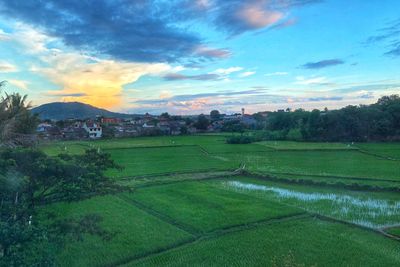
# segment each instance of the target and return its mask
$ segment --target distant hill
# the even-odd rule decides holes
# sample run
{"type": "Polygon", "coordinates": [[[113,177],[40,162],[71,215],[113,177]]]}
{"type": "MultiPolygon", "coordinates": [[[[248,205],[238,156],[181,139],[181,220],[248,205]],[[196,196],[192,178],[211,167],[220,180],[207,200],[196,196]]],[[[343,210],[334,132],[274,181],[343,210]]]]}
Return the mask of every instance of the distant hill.
{"type": "Polygon", "coordinates": [[[44,104],[40,106],[33,108],[31,111],[34,113],[38,113],[41,119],[64,120],[70,118],[81,119],[94,118],[97,116],[124,118],[135,116],[138,115],[118,113],[113,112],[86,104],[78,102],[54,102],[52,103],[44,104]]]}

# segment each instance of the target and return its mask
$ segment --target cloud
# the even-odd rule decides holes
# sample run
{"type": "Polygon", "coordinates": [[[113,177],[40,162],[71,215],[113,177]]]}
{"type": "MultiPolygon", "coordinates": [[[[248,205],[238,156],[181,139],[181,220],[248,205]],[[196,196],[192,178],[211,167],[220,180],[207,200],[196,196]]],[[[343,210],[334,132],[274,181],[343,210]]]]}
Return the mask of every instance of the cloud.
{"type": "Polygon", "coordinates": [[[50,96],[67,97],[82,97],[89,96],[85,93],[72,93],[68,94],[56,92],[48,92],[47,95],[50,96]]]}
{"type": "Polygon", "coordinates": [[[258,89],[249,89],[251,90],[231,91],[220,91],[212,93],[202,93],[194,94],[176,95],[169,98],[159,99],[151,99],[137,100],[133,102],[135,103],[148,104],[165,103],[173,101],[190,101],[198,99],[210,98],[217,97],[230,97],[234,96],[253,95],[257,95],[261,94],[265,91],[264,90],[258,89]]]}
{"type": "Polygon", "coordinates": [[[229,75],[229,74],[243,70],[243,68],[241,67],[230,67],[228,68],[220,68],[215,70],[214,73],[217,73],[223,75],[229,75]]]}
{"type": "Polygon", "coordinates": [[[270,29],[281,29],[289,27],[295,25],[297,23],[297,19],[293,18],[290,18],[286,20],[276,24],[270,27],[270,29]]]}
{"type": "Polygon", "coordinates": [[[229,1],[223,0],[217,0],[212,11],[214,10],[215,23],[217,27],[226,31],[233,36],[244,32],[257,30],[268,27],[282,28],[293,25],[295,23],[295,19],[287,18],[288,11],[292,8],[316,3],[321,1],[315,0],[272,0],[274,1],[266,0],[248,0],[250,1],[234,0],[229,1]]]}
{"type": "Polygon", "coordinates": [[[23,1],[0,1],[0,12],[3,16],[32,25],[43,31],[46,35],[58,38],[66,45],[77,50],[86,51],[95,56],[104,55],[110,56],[115,60],[142,62],[172,62],[181,60],[188,57],[217,58],[224,58],[230,55],[227,50],[210,49],[197,49],[204,45],[200,37],[183,27],[178,27],[173,11],[179,8],[174,1],[162,1],[154,0],[150,1],[100,0],[93,2],[74,0],[67,1],[49,0],[41,3],[35,0],[25,0],[23,1]]]}
{"type": "Polygon", "coordinates": [[[9,63],[4,61],[0,61],[0,73],[6,73],[17,72],[18,70],[19,69],[15,66],[9,63]]]}
{"type": "Polygon", "coordinates": [[[16,31],[10,36],[17,46],[23,46],[25,53],[29,53],[29,56],[35,59],[30,71],[46,78],[51,82],[55,84],[55,88],[61,88],[56,90],[54,89],[47,92],[47,96],[52,96],[64,101],[78,101],[106,108],[111,108],[118,107],[124,104],[124,99],[122,95],[124,85],[130,84],[135,82],[141,77],[147,75],[154,75],[161,76],[173,69],[170,65],[163,63],[140,63],[120,61],[109,59],[102,59],[87,55],[74,51],[66,51],[62,48],[54,48],[54,43],[58,41],[55,37],[50,37],[35,30],[28,26],[24,25],[16,29],[16,31]],[[31,38],[26,39],[27,35],[31,38]]]}
{"type": "Polygon", "coordinates": [[[310,62],[303,65],[300,67],[307,69],[318,69],[339,65],[346,63],[343,60],[339,59],[326,59],[328,60],[323,60],[315,62],[310,62]]]}
{"type": "Polygon", "coordinates": [[[241,73],[240,72],[239,77],[248,77],[253,75],[257,72],[253,71],[249,71],[241,73]]]}
{"type": "Polygon", "coordinates": [[[202,81],[217,80],[221,79],[221,76],[216,74],[208,73],[210,74],[191,75],[187,75],[176,73],[168,73],[163,77],[165,81],[170,81],[189,80],[197,80],[202,81]]]}
{"type": "Polygon", "coordinates": [[[370,36],[363,44],[370,45],[383,42],[389,42],[388,47],[390,48],[384,54],[384,55],[391,56],[400,56],[400,19],[398,19],[387,24],[387,26],[378,30],[379,34],[372,36],[370,36]]]}
{"type": "Polygon", "coordinates": [[[325,85],[330,84],[327,79],[326,77],[318,77],[306,78],[302,76],[298,76],[297,78],[296,76],[296,80],[295,84],[302,85],[325,85]]]}
{"type": "Polygon", "coordinates": [[[227,49],[215,49],[203,45],[196,47],[194,51],[194,54],[198,56],[212,59],[213,58],[217,58],[222,59],[227,58],[231,56],[231,52],[227,49]]]}
{"type": "Polygon", "coordinates": [[[7,80],[7,82],[21,89],[27,90],[28,88],[28,86],[29,82],[21,80],[12,79],[8,79],[10,80],[7,80]]]}
{"type": "Polygon", "coordinates": [[[9,34],[5,33],[1,28],[0,31],[0,41],[8,41],[10,39],[9,34]]]}
{"type": "Polygon", "coordinates": [[[394,56],[400,56],[400,41],[398,42],[397,42],[393,44],[392,45],[391,49],[385,53],[385,55],[394,56]]]}
{"type": "Polygon", "coordinates": [[[263,75],[269,77],[274,76],[284,76],[290,74],[287,72],[272,72],[274,73],[268,73],[263,75]]]}

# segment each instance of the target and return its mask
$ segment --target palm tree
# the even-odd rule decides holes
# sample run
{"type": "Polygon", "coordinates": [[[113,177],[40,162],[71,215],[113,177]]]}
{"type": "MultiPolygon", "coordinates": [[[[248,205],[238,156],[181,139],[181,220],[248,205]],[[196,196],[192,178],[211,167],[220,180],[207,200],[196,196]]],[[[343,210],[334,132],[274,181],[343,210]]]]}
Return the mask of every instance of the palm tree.
{"type": "MultiPolygon", "coordinates": [[[[20,95],[19,93],[15,93],[9,94],[5,93],[5,95],[1,98],[0,103],[0,141],[8,141],[12,140],[16,136],[20,134],[28,134],[32,133],[36,126],[38,122],[38,117],[30,113],[31,104],[27,100],[27,95],[20,95]]],[[[0,89],[6,85],[4,81],[0,83],[0,89]]]]}

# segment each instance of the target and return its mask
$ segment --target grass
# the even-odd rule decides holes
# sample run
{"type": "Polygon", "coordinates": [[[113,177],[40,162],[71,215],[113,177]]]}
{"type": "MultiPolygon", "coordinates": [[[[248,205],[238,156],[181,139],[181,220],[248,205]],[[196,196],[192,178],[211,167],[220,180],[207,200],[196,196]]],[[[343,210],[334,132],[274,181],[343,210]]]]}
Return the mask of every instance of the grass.
{"type": "Polygon", "coordinates": [[[250,230],[238,232],[192,244],[134,262],[126,266],[271,266],[274,261],[282,261],[288,254],[292,254],[295,262],[307,266],[396,266],[400,264],[399,242],[386,238],[373,232],[359,229],[336,223],[309,218],[301,220],[283,222],[258,227],[250,230]]]}
{"type": "Polygon", "coordinates": [[[256,143],[260,145],[261,145],[278,150],[340,150],[357,149],[356,147],[352,146],[349,144],[340,143],[316,142],[306,142],[286,141],[264,141],[256,143]]]}
{"type": "Polygon", "coordinates": [[[397,193],[374,193],[356,192],[348,190],[332,189],[320,188],[307,186],[285,185],[243,177],[234,177],[233,179],[208,182],[209,184],[213,184],[219,188],[223,188],[229,191],[237,192],[270,201],[276,201],[286,205],[293,206],[311,212],[335,218],[369,228],[378,229],[400,224],[400,200],[397,193]]]}
{"type": "Polygon", "coordinates": [[[105,196],[103,197],[98,197],[83,201],[71,203],[62,203],[47,207],[47,211],[51,211],[61,218],[71,217],[76,218],[84,215],[93,213],[98,214],[103,218],[101,225],[105,230],[116,233],[110,241],[103,240],[97,236],[86,235],[83,242],[69,242],[59,256],[57,264],[61,266],[101,266],[108,265],[121,260],[127,257],[138,256],[192,239],[191,235],[146,213],[132,205],[114,196],[105,196]]]}
{"type": "Polygon", "coordinates": [[[81,153],[87,148],[94,147],[110,153],[115,162],[125,167],[122,172],[111,171],[107,173],[123,185],[129,186],[134,192],[111,196],[96,197],[82,202],[62,203],[46,207],[61,217],[77,217],[92,213],[100,214],[104,219],[101,224],[105,229],[116,233],[114,238],[108,241],[87,234],[83,242],[69,242],[58,258],[58,266],[112,266],[129,262],[131,266],[271,266],[273,261],[283,262],[289,257],[298,264],[324,266],[400,266],[400,243],[373,232],[350,225],[312,218],[310,214],[317,214],[375,229],[384,229],[390,234],[400,236],[400,200],[397,193],[379,191],[400,186],[400,161],[387,159],[400,159],[400,143],[372,143],[351,145],[336,143],[316,143],[272,141],[241,145],[225,144],[225,135],[202,135],[198,136],[169,136],[114,139],[106,140],[57,142],[42,146],[43,151],[52,156],[62,152],[73,154],[81,153]],[[247,177],[230,176],[231,171],[239,167],[243,162],[247,171],[284,179],[285,183],[247,177]],[[340,184],[349,188],[354,184],[369,185],[369,192],[340,189],[340,184]],[[320,182],[319,186],[295,184],[310,182],[320,182]],[[308,214],[306,219],[294,216],[300,214],[308,214]]]}
{"type": "Polygon", "coordinates": [[[400,180],[400,162],[381,159],[355,151],[273,151],[275,152],[253,153],[231,154],[224,154],[222,155],[237,164],[240,162],[246,163],[247,169],[254,172],[267,173],[284,173],[306,175],[312,175],[335,176],[361,178],[371,178],[387,180],[400,180]]]}
{"type": "Polygon", "coordinates": [[[274,201],[267,201],[259,199],[246,195],[228,191],[223,189],[216,188],[205,183],[204,182],[183,182],[178,184],[174,184],[144,188],[140,188],[128,197],[143,204],[149,208],[165,215],[175,220],[189,228],[194,232],[203,233],[235,225],[244,224],[251,222],[285,216],[302,212],[298,209],[285,206],[274,201]]]}
{"type": "Polygon", "coordinates": [[[112,171],[107,173],[113,177],[129,177],[141,175],[194,171],[222,170],[238,168],[236,167],[233,162],[227,162],[218,158],[213,157],[206,155],[198,146],[180,146],[182,147],[148,148],[114,149],[107,150],[115,161],[124,167],[124,171],[112,171]]]}
{"type": "Polygon", "coordinates": [[[386,157],[400,160],[400,142],[396,143],[392,142],[390,143],[360,143],[356,145],[356,146],[365,151],[374,154],[384,157],[386,157]]]}
{"type": "Polygon", "coordinates": [[[270,173],[271,177],[284,181],[293,181],[299,183],[306,183],[306,181],[310,181],[316,183],[323,183],[328,186],[341,187],[346,186],[353,189],[357,187],[356,185],[364,186],[368,186],[372,190],[385,190],[389,191],[397,188],[400,189],[400,181],[388,181],[376,179],[367,180],[362,180],[359,178],[341,178],[333,176],[308,175],[290,174],[274,173],[270,173]]]}
{"type": "Polygon", "coordinates": [[[394,235],[398,237],[400,237],[400,227],[392,227],[394,228],[389,228],[385,231],[388,233],[394,235]]]}

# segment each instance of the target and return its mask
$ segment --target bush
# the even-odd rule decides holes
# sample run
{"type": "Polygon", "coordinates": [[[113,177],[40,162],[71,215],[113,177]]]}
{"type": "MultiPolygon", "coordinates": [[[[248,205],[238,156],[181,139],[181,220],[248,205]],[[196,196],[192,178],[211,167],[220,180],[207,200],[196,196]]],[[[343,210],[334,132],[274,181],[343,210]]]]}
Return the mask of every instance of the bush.
{"type": "Polygon", "coordinates": [[[251,143],[255,141],[253,137],[245,136],[231,136],[233,137],[229,137],[226,139],[226,143],[231,144],[247,144],[251,143]]]}

